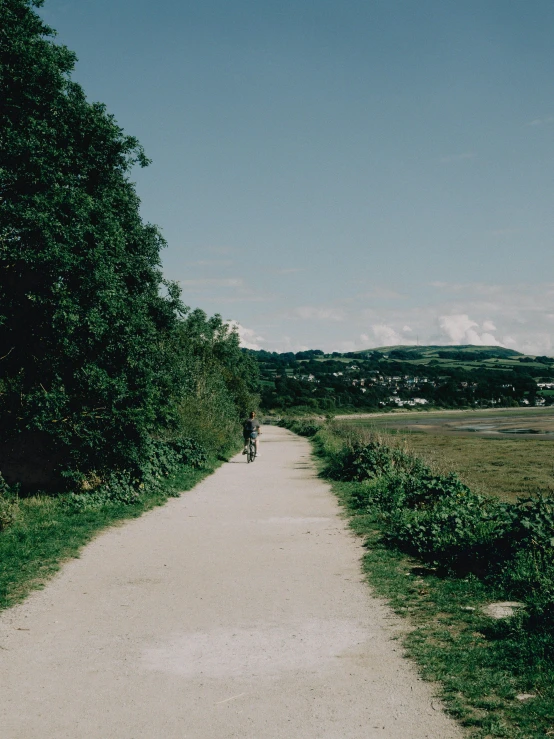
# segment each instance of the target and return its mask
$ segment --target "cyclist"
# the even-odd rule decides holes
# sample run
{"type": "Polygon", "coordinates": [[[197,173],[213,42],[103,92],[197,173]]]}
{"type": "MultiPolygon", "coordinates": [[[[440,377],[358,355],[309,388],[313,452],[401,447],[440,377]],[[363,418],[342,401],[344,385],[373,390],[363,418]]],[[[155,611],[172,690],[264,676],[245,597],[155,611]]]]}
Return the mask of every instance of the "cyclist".
{"type": "Polygon", "coordinates": [[[253,411],[249,413],[249,417],[243,424],[243,433],[244,445],[243,454],[246,454],[249,441],[251,438],[255,440],[256,456],[259,456],[259,441],[258,437],[261,432],[259,422],[255,419],[256,414],[253,411]]]}

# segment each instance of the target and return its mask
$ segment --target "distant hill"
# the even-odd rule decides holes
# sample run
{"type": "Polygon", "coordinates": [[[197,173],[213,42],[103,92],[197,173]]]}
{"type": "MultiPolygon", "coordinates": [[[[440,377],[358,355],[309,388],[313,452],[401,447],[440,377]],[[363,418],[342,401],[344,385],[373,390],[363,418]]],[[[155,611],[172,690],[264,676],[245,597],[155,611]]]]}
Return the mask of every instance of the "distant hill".
{"type": "Polygon", "coordinates": [[[496,346],[456,345],[394,345],[356,352],[357,354],[364,355],[374,351],[391,356],[392,353],[410,355],[415,358],[416,356],[427,359],[442,358],[460,359],[479,356],[479,358],[497,358],[504,359],[525,356],[520,352],[507,348],[496,346]]]}
{"type": "Polygon", "coordinates": [[[261,387],[261,404],[263,408],[280,410],[299,409],[304,413],[325,412],[361,412],[402,408],[455,408],[541,406],[554,405],[554,358],[543,356],[527,356],[514,350],[496,346],[452,345],[412,346],[395,345],[362,351],[325,353],[318,349],[278,354],[261,350],[249,350],[259,363],[261,387]]]}

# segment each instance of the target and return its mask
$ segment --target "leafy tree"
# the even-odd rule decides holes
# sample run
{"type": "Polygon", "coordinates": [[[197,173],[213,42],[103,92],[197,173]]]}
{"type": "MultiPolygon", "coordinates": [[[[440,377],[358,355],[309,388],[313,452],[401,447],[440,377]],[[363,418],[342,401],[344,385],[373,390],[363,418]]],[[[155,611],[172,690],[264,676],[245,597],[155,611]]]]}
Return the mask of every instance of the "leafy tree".
{"type": "Polygon", "coordinates": [[[202,310],[197,309],[189,313],[179,321],[173,354],[181,365],[183,376],[183,384],[180,396],[175,398],[176,407],[178,412],[180,433],[198,439],[211,451],[221,450],[228,446],[239,423],[258,403],[259,367],[251,354],[241,349],[237,332],[217,314],[209,319],[202,310]]]}
{"type": "Polygon", "coordinates": [[[81,87],[70,79],[76,55],[51,40],[54,34],[34,11],[43,0],[0,0],[0,202],[0,452],[5,479],[31,486],[59,485],[60,477],[79,478],[95,469],[139,468],[155,431],[176,426],[179,418],[172,403],[181,383],[181,370],[170,353],[182,308],[176,286],[163,281],[159,255],[164,242],[155,226],[141,222],[138,197],[128,175],[132,167],[149,163],[136,138],[125,135],[102,104],[88,102],[81,87]]]}

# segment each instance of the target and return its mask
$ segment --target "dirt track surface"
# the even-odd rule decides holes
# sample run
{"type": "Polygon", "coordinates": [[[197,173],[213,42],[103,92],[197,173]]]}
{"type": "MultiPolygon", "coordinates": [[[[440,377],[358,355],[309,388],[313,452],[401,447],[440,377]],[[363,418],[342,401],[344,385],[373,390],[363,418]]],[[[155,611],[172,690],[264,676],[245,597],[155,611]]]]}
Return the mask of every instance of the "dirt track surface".
{"type": "Polygon", "coordinates": [[[346,529],[332,494],[314,473],[308,443],[281,429],[264,427],[260,459],[249,466],[240,455],[178,500],[99,536],[44,589],[0,617],[0,733],[3,739],[371,739],[459,739],[463,734],[443,713],[430,685],[422,682],[394,639],[399,622],[380,601],[373,599],[360,573],[361,545],[346,529]]]}

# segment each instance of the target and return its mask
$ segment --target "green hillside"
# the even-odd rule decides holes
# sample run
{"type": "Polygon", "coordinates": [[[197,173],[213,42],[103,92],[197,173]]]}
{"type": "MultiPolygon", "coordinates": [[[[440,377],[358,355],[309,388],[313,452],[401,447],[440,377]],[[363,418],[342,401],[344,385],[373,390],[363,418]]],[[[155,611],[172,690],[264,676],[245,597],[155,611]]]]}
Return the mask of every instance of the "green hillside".
{"type": "Polygon", "coordinates": [[[422,346],[418,345],[394,345],[368,350],[364,350],[357,353],[364,354],[368,351],[377,351],[384,354],[387,354],[393,351],[404,351],[411,354],[419,354],[428,358],[438,357],[439,353],[448,353],[455,355],[460,353],[474,355],[485,355],[496,358],[507,358],[525,356],[521,353],[507,348],[496,346],[454,345],[426,345],[422,346]]]}
{"type": "Polygon", "coordinates": [[[320,350],[281,353],[251,350],[258,362],[262,387],[262,408],[282,410],[297,408],[319,412],[370,411],[379,409],[505,407],[550,405],[554,399],[554,358],[543,356],[527,356],[514,350],[496,346],[451,345],[447,346],[405,346],[398,345],[355,352],[327,354],[320,350]]]}

